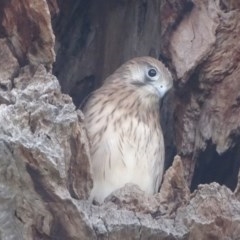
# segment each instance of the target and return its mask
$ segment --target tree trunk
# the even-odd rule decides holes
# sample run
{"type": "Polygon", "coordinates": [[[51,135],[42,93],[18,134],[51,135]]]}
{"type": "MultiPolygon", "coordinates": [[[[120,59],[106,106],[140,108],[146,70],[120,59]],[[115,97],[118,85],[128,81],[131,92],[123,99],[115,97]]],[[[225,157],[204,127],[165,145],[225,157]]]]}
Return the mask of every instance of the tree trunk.
{"type": "Polygon", "coordinates": [[[0,239],[150,239],[239,239],[240,233],[240,83],[240,72],[240,5],[237,0],[191,0],[114,0],[110,1],[86,0],[0,0],[0,174],[0,239]],[[149,55],[159,59],[171,70],[174,78],[174,88],[161,103],[161,123],[164,133],[166,152],[166,172],[159,193],[149,197],[136,186],[130,184],[114,193],[100,206],[91,204],[88,199],[93,184],[92,179],[88,138],[83,122],[84,116],[80,110],[76,110],[89,93],[101,85],[103,80],[125,61],[132,57],[149,55]]]}

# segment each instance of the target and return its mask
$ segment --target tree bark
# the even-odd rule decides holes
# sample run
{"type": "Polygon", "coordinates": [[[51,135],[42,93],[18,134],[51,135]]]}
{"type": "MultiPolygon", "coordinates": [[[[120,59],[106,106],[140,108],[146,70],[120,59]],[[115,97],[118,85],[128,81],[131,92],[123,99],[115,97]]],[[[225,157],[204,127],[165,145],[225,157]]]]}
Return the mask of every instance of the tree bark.
{"type": "Polygon", "coordinates": [[[0,183],[0,238],[4,240],[15,239],[195,239],[240,239],[240,177],[239,173],[240,159],[240,78],[240,44],[238,38],[240,34],[240,5],[238,1],[186,0],[119,0],[107,1],[89,0],[17,0],[0,0],[0,183]],[[174,90],[161,102],[161,123],[164,133],[166,152],[166,171],[160,191],[153,196],[148,196],[136,186],[130,184],[110,195],[102,206],[94,205],[88,201],[89,194],[93,185],[87,131],[83,124],[83,114],[77,108],[87,95],[101,84],[105,77],[112,73],[117,67],[130,58],[145,55],[150,55],[163,61],[170,69],[174,78],[174,90]]]}

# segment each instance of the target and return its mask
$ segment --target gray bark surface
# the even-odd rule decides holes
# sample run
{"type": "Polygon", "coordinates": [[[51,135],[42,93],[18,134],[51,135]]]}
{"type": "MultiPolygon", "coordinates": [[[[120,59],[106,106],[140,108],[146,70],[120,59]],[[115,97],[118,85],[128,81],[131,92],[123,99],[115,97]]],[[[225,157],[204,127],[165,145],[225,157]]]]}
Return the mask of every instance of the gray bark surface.
{"type": "Polygon", "coordinates": [[[240,177],[239,172],[240,158],[240,103],[239,59],[240,7],[238,1],[185,0],[119,1],[96,1],[30,0],[8,1],[0,0],[0,240],[41,239],[117,239],[195,239],[200,240],[221,239],[240,239],[240,177]],[[174,91],[162,102],[162,126],[164,130],[166,150],[166,171],[159,193],[149,197],[136,186],[129,184],[113,193],[102,205],[94,205],[87,200],[93,184],[92,180],[89,147],[87,132],[83,124],[83,114],[77,108],[81,101],[121,64],[131,57],[149,55],[161,59],[172,71],[175,83],[174,91]]]}

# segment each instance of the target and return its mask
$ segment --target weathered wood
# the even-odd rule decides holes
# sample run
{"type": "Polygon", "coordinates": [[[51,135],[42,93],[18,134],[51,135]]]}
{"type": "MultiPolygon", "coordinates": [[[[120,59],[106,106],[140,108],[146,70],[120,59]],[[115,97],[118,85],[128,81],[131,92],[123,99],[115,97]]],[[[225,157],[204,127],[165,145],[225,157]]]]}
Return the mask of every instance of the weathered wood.
{"type": "Polygon", "coordinates": [[[10,1],[0,0],[0,215],[0,238],[4,240],[15,239],[198,239],[238,239],[240,235],[240,199],[239,195],[240,133],[240,100],[239,62],[240,6],[238,1],[184,0],[135,0],[129,1],[65,0],[26,0],[10,1]],[[148,196],[133,185],[128,185],[112,194],[101,206],[91,204],[87,199],[92,186],[91,168],[87,135],[82,121],[83,115],[72,102],[71,98],[61,92],[69,93],[77,106],[94,88],[100,85],[102,80],[125,61],[134,56],[150,55],[162,59],[172,71],[175,79],[175,89],[162,104],[162,125],[164,130],[167,156],[167,168],[171,164],[175,153],[179,154],[166,173],[159,193],[153,196],[148,196]],[[51,72],[52,66],[57,79],[51,72]],[[196,191],[190,193],[189,187],[196,191]]]}

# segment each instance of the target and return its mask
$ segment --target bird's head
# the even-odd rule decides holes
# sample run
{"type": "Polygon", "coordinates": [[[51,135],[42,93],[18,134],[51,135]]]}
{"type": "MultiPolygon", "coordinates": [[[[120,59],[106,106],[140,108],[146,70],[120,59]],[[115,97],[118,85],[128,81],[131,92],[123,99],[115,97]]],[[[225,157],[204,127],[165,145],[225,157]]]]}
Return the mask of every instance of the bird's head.
{"type": "Polygon", "coordinates": [[[138,87],[139,91],[145,95],[155,97],[162,98],[166,93],[173,85],[173,80],[171,74],[168,69],[164,65],[164,64],[156,59],[149,57],[139,57],[128,61],[124,64],[118,69],[116,71],[114,74],[120,76],[114,79],[121,79],[122,83],[126,83],[138,87]]]}

